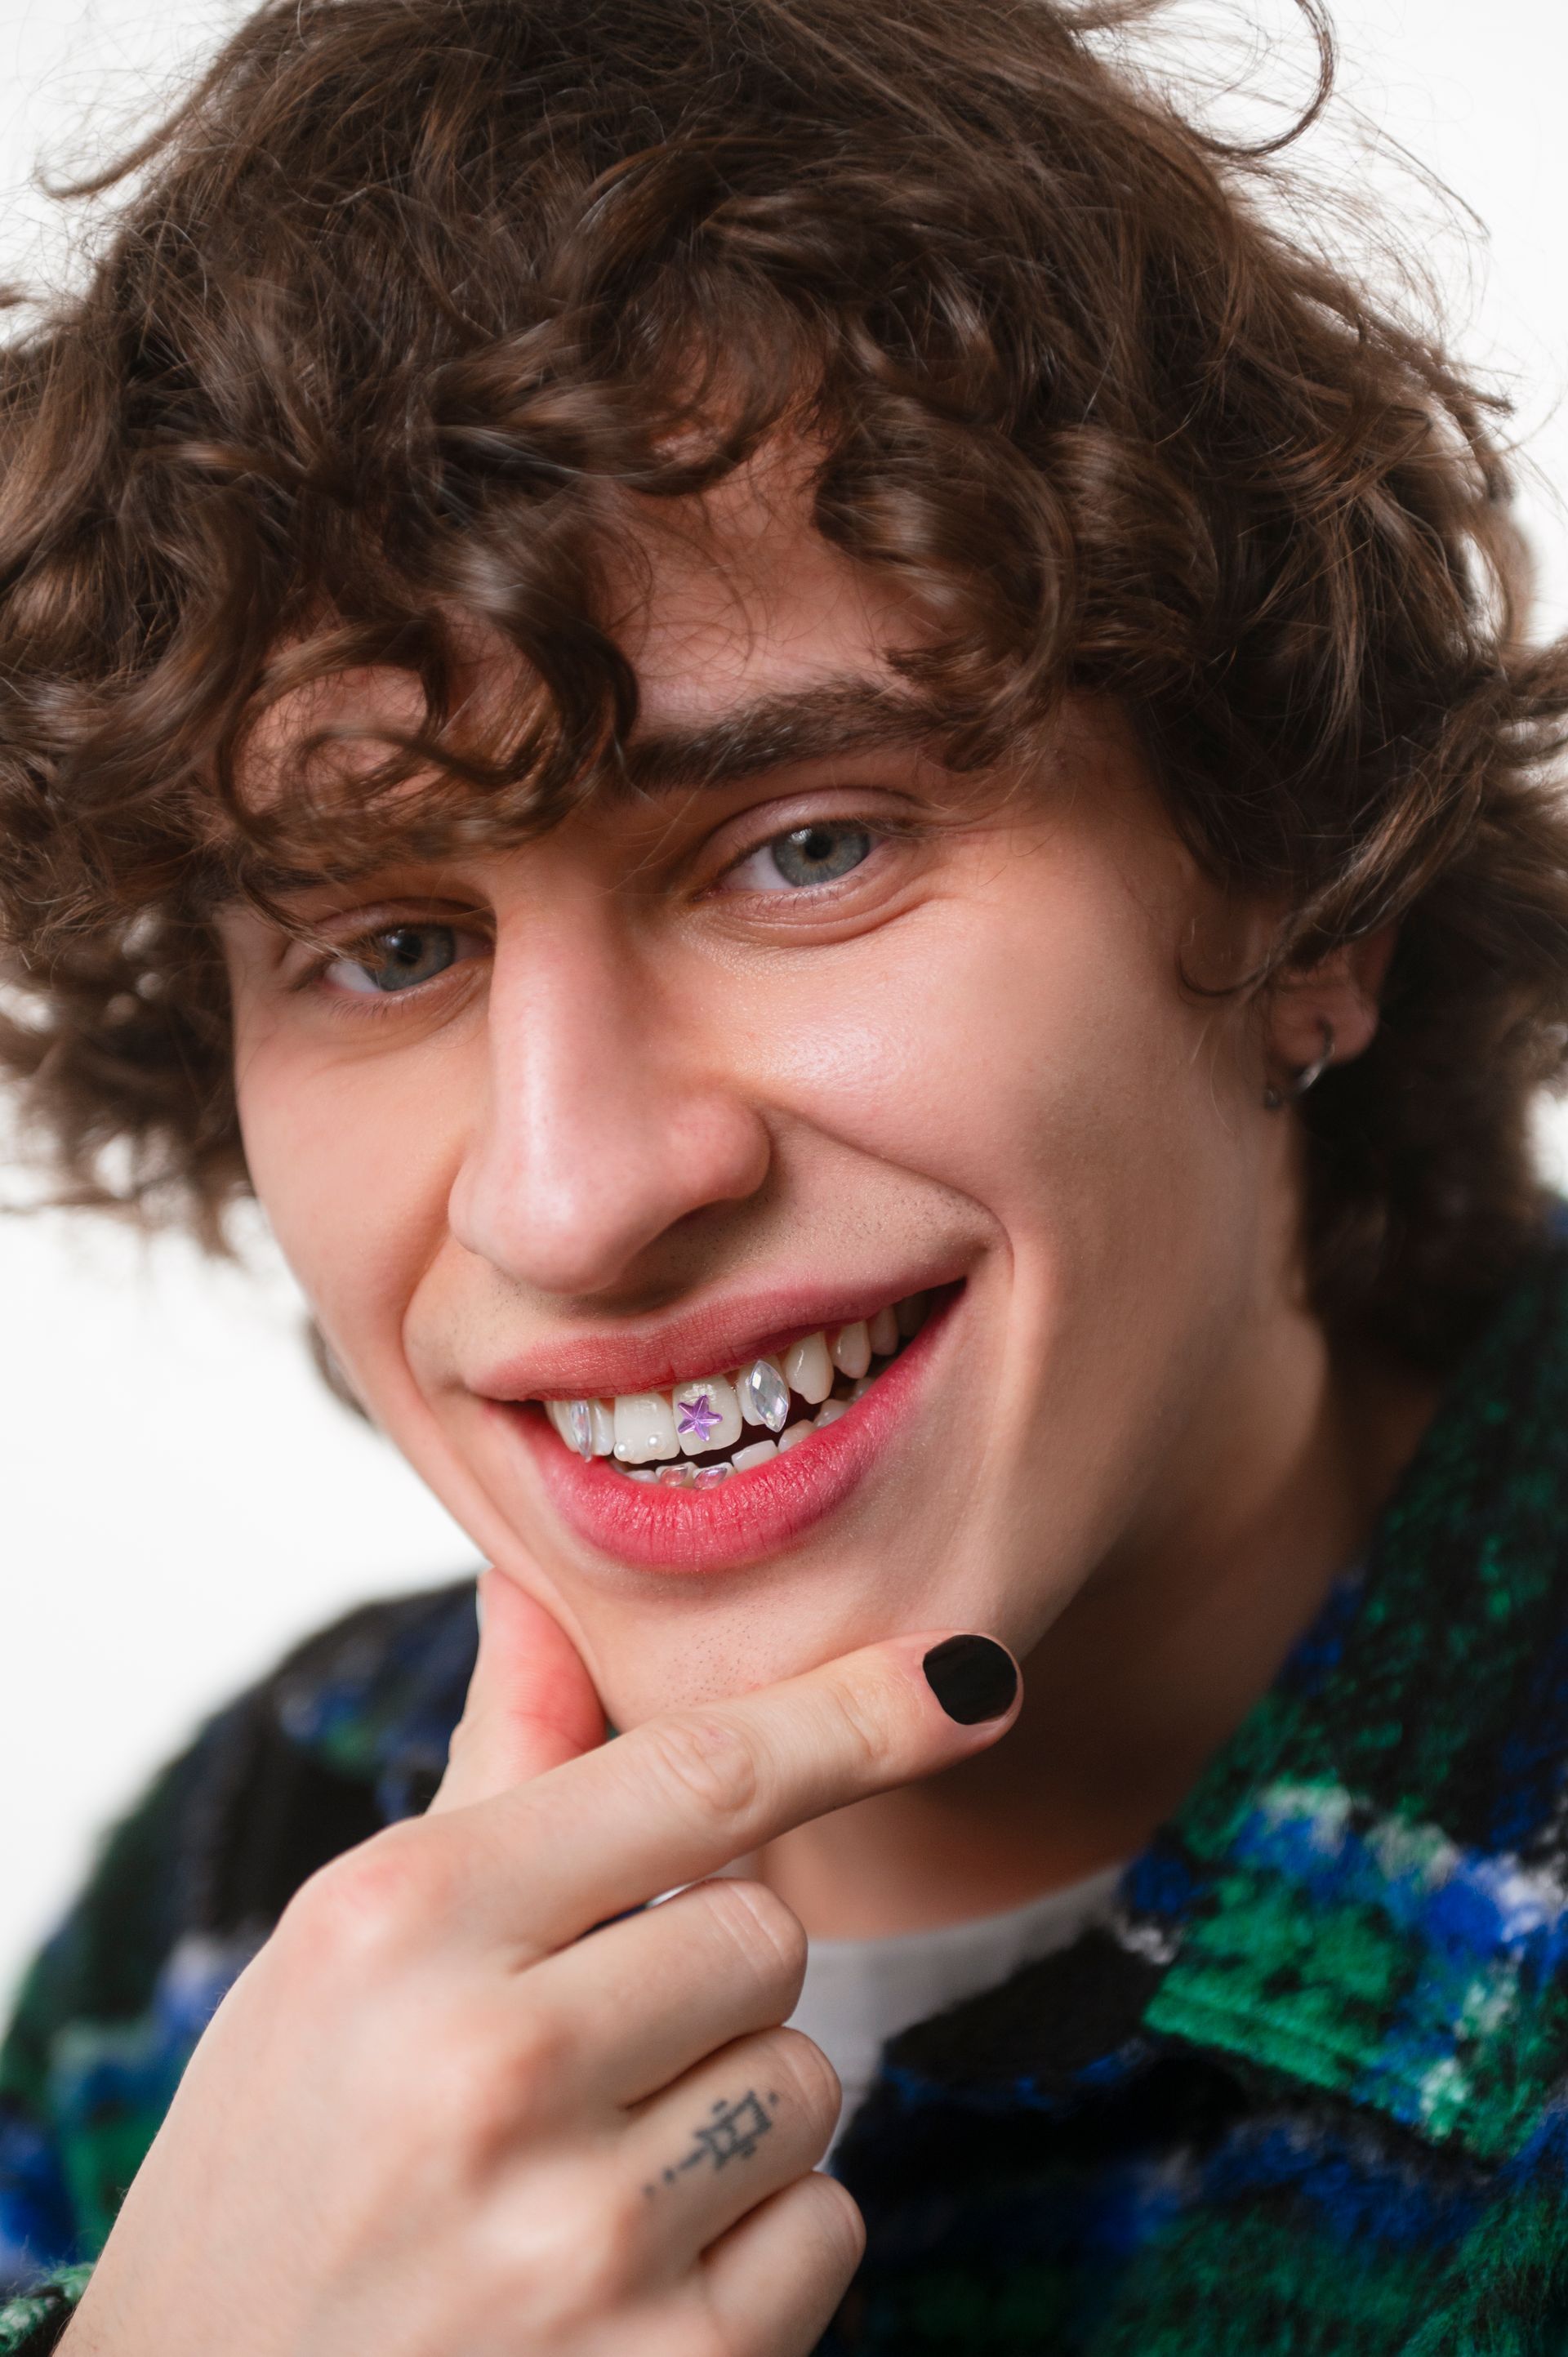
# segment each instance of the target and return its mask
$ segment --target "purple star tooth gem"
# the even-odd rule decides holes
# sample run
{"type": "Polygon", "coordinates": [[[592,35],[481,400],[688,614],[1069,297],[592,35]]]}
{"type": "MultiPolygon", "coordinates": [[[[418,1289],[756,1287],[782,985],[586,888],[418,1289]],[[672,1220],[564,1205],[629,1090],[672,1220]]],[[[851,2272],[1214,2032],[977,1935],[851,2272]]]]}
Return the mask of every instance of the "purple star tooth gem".
{"type": "Polygon", "coordinates": [[[725,1420],[713,1404],[711,1394],[701,1392],[679,1403],[677,1429],[682,1437],[695,1437],[701,1445],[706,1446],[710,1434],[725,1420]]]}

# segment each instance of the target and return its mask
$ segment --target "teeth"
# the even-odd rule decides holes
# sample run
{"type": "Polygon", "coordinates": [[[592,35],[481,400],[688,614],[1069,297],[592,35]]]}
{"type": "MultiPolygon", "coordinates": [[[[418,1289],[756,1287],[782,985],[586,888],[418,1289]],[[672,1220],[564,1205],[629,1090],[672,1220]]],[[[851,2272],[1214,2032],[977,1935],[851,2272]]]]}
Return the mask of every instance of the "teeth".
{"type": "Polygon", "coordinates": [[[868,1324],[868,1339],[873,1354],[879,1357],[887,1357],[897,1351],[900,1338],[897,1311],[891,1307],[886,1307],[875,1314],[868,1324]]]}
{"type": "Polygon", "coordinates": [[[618,1396],[614,1405],[614,1454],[621,1462],[637,1467],[653,1459],[672,1459],[679,1454],[675,1421],[669,1397],[661,1393],[618,1396]]]}
{"type": "Polygon", "coordinates": [[[802,1338],[779,1358],[760,1356],[727,1376],[715,1375],[678,1384],[670,1391],[622,1395],[612,1401],[584,1398],[543,1401],[549,1420],[564,1444],[585,1459],[612,1454],[628,1478],[674,1488],[714,1488],[733,1473],[761,1465],[839,1419],[872,1385],[871,1362],[889,1358],[922,1327],[929,1312],[930,1296],[918,1293],[865,1318],[802,1338]],[[730,1459],[699,1468],[683,1460],[733,1449],[730,1459]],[[761,1426],[768,1437],[735,1449],[746,1426],[761,1426]],[[789,1424],[792,1398],[819,1412],[789,1424]],[[832,1396],[839,1376],[847,1380],[847,1396],[832,1396]]]}
{"type": "Polygon", "coordinates": [[[826,1400],[832,1388],[834,1370],[823,1334],[818,1332],[792,1345],[784,1356],[783,1371],[790,1388],[810,1405],[818,1405],[826,1400]]]}
{"type": "Polygon", "coordinates": [[[688,1457],[732,1447],[742,1436],[742,1408],[732,1385],[722,1375],[677,1386],[671,1395],[676,1434],[680,1448],[688,1457]]]}
{"type": "Polygon", "coordinates": [[[761,1425],[776,1435],[785,1425],[789,1414],[789,1387],[774,1361],[763,1357],[748,1364],[740,1372],[737,1386],[741,1414],[747,1425],[761,1425]]]}

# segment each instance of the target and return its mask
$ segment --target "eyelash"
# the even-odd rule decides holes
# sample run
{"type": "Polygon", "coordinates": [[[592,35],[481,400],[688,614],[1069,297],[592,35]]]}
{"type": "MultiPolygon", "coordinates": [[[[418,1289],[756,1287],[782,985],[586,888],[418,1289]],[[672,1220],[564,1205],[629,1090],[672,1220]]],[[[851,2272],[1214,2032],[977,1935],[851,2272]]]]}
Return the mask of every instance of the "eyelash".
{"type": "MultiPolygon", "coordinates": [[[[412,927],[447,925],[455,931],[484,936],[475,922],[401,910],[389,912],[384,921],[329,948],[321,947],[289,987],[293,993],[313,993],[332,1004],[334,1012],[352,1021],[383,1021],[402,1012],[400,1002],[423,1002],[470,960],[461,960],[428,981],[394,993],[332,991],[325,987],[325,976],[333,965],[353,962],[357,951],[366,951],[401,925],[412,927]]],[[[885,843],[925,841],[935,830],[932,824],[904,814],[867,813],[848,810],[772,826],[736,852],[700,896],[705,899],[750,859],[804,826],[861,827],[872,840],[872,850],[865,866],[885,843]]],[[[797,903],[833,892],[860,871],[849,870],[849,877],[783,891],[736,893],[736,898],[797,903]]]]}

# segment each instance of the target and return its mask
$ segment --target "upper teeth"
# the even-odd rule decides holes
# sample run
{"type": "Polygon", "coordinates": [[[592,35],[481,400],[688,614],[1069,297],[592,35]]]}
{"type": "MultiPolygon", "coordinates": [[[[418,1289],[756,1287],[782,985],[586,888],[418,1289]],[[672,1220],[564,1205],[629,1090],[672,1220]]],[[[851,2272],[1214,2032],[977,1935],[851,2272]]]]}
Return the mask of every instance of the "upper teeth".
{"type": "MultiPolygon", "coordinates": [[[[815,1421],[824,1425],[843,1412],[845,1402],[830,1400],[837,1376],[846,1377],[858,1396],[874,1357],[890,1357],[918,1329],[927,1312],[927,1296],[918,1295],[839,1329],[812,1333],[777,1356],[762,1356],[729,1372],[679,1383],[671,1389],[620,1395],[612,1400],[553,1399],[542,1403],[561,1439],[584,1458],[610,1455],[628,1468],[734,1448],[746,1424],[779,1436],[789,1423],[791,1394],[823,1412],[815,1421]]],[[[735,1461],[757,1461],[775,1453],[772,1441],[741,1450],[735,1461]]],[[[787,1446],[811,1427],[797,1422],[784,1439],[787,1446]]]]}

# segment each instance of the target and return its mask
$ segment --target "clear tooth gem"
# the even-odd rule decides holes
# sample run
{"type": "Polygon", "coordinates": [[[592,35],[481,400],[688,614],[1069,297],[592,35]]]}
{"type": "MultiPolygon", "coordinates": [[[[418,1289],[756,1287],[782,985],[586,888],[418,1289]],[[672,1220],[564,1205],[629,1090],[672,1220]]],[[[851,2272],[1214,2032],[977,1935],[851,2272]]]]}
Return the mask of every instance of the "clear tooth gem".
{"type": "Polygon", "coordinates": [[[685,1464],[661,1465],[658,1470],[658,1480],[660,1485],[671,1488],[688,1488],[693,1486],[696,1477],[693,1468],[685,1464]]]}
{"type": "Polygon", "coordinates": [[[565,1412],[566,1437],[571,1447],[585,1459],[590,1459],[595,1453],[595,1440],[591,1405],[587,1400],[578,1399],[568,1402],[565,1412]]]}
{"type": "Polygon", "coordinates": [[[779,1369],[768,1359],[757,1359],[741,1372],[738,1386],[744,1409],[752,1410],[746,1420],[763,1425],[775,1435],[783,1429],[788,1417],[790,1392],[779,1369]]]}
{"type": "Polygon", "coordinates": [[[727,1464],[721,1464],[696,1470],[693,1486],[699,1490],[708,1490],[715,1488],[731,1476],[732,1467],[727,1464]]]}

